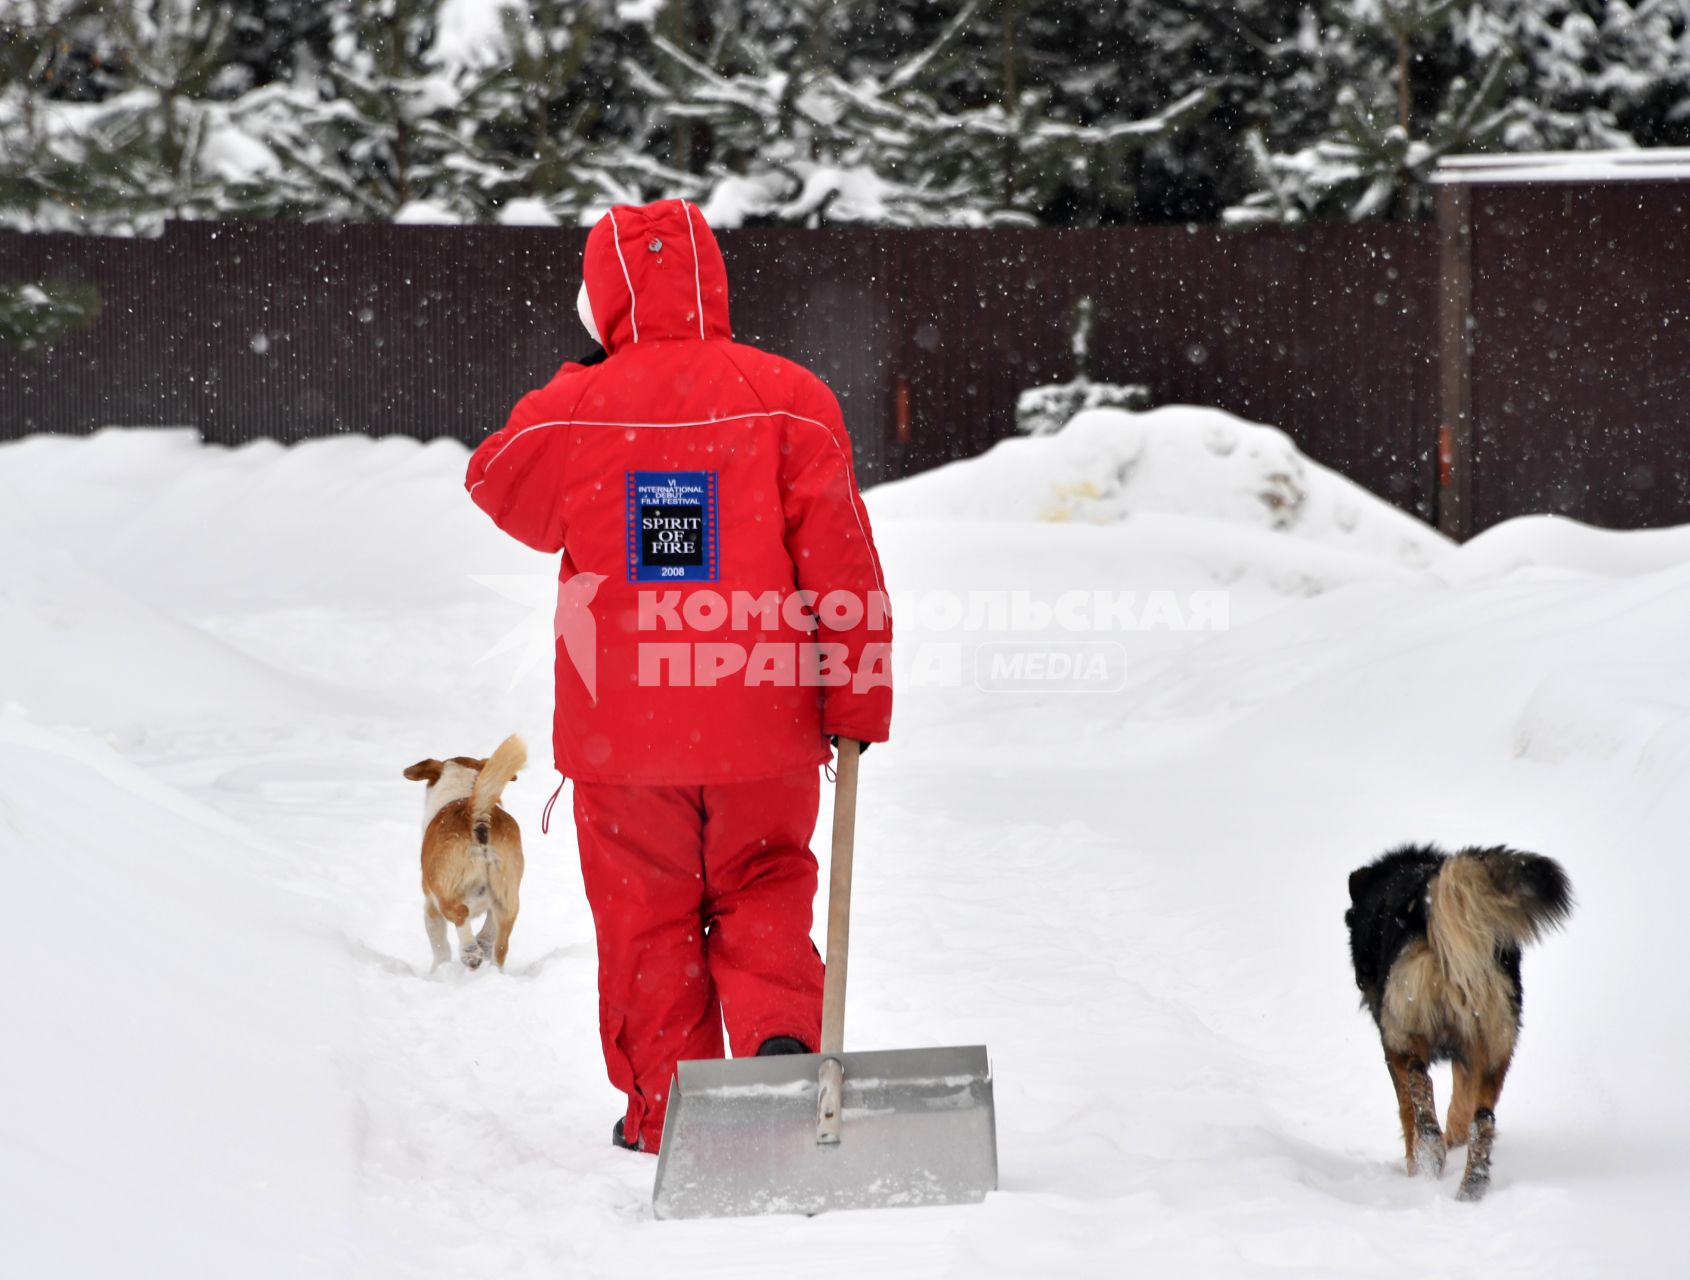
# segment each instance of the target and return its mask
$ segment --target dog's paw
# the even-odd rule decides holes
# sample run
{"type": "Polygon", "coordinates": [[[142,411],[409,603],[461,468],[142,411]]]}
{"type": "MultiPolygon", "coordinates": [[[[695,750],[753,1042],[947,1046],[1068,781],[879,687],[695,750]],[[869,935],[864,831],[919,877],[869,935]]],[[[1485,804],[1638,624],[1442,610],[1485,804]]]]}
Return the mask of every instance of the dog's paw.
{"type": "Polygon", "coordinates": [[[479,944],[472,943],[461,950],[460,959],[465,967],[472,970],[479,968],[485,957],[485,953],[479,944]]]}
{"type": "Polygon", "coordinates": [[[1420,1176],[1436,1179],[1443,1177],[1448,1152],[1441,1131],[1434,1129],[1429,1131],[1420,1131],[1417,1135],[1415,1162],[1420,1176]]]}
{"type": "Polygon", "coordinates": [[[1478,1177],[1470,1173],[1464,1177],[1456,1198],[1460,1201],[1472,1203],[1483,1199],[1490,1187],[1490,1180],[1487,1173],[1478,1177]]]}
{"type": "Polygon", "coordinates": [[[1469,1133],[1469,1153],[1458,1197],[1462,1201],[1475,1202],[1483,1198],[1489,1189],[1492,1151],[1495,1134],[1494,1112],[1485,1109],[1476,1116],[1469,1133]]]}

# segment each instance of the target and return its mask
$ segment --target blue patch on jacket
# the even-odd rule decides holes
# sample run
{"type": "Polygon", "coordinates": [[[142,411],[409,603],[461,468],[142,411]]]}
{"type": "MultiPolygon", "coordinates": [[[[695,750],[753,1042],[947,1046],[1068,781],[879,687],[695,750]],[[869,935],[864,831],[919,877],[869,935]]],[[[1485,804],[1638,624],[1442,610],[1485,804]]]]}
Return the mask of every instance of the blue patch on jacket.
{"type": "Polygon", "coordinates": [[[627,473],[627,548],[629,581],[716,581],[719,577],[719,526],[717,472],[658,472],[632,471],[627,473]]]}

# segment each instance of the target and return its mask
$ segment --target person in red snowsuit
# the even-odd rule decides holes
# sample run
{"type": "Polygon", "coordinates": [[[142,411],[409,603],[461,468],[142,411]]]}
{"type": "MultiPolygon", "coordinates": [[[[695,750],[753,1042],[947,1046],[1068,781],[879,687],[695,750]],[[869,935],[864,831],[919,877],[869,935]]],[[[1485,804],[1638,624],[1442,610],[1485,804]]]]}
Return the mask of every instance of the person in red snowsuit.
{"type": "Polygon", "coordinates": [[[578,844],[598,941],[601,1036],[610,1079],[628,1098],[614,1140],[656,1152],[676,1062],[724,1056],[724,1030],[735,1056],[818,1049],[823,967],[809,936],[818,865],[809,847],[830,738],[885,741],[891,715],[890,624],[882,575],[838,402],[821,380],[801,366],[730,339],[726,269],[715,237],[695,206],[676,200],[612,210],[591,230],[585,252],[581,314],[607,355],[595,364],[570,364],[516,405],[507,425],[474,452],[465,481],[472,499],[505,531],[542,552],[561,552],[554,748],[557,769],[573,782],[578,844]]]}

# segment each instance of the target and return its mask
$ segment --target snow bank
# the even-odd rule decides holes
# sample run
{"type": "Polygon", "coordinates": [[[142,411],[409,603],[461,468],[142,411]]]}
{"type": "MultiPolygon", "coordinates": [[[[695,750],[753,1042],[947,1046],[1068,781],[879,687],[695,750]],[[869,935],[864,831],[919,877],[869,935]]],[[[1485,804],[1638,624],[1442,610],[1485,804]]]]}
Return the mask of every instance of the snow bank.
{"type": "Polygon", "coordinates": [[[392,646],[395,679],[413,679],[458,617],[487,636],[482,649],[523,614],[476,578],[550,573],[544,561],[499,535],[471,505],[458,502],[466,451],[456,442],[423,444],[407,439],[327,438],[290,449],[265,441],[232,450],[201,446],[191,431],[104,431],[89,439],[36,437],[0,448],[0,541],[26,551],[0,565],[6,624],[0,631],[0,699],[12,698],[43,720],[125,731],[235,717],[280,721],[299,714],[382,712],[368,681],[343,678],[311,656],[320,649],[301,638],[333,614],[346,639],[358,634],[371,646],[392,646]],[[389,615],[431,598],[443,615],[434,630],[408,644],[397,643],[389,615]]]}
{"type": "MultiPolygon", "coordinates": [[[[86,725],[134,739],[160,727],[240,719],[279,724],[303,715],[390,715],[394,709],[380,689],[462,685],[455,649],[469,647],[471,662],[543,607],[557,567],[504,537],[469,502],[460,502],[466,451],[455,441],[337,438],[286,448],[266,440],[231,450],[200,445],[191,431],[108,431],[87,440],[41,435],[0,448],[0,542],[23,552],[0,563],[0,692],[50,724],[86,725]],[[388,657],[372,675],[341,660],[342,647],[388,657]],[[419,630],[401,618],[423,600],[434,600],[435,621],[419,630]],[[333,647],[317,638],[326,626],[336,630],[333,647]]],[[[510,666],[478,672],[504,694],[510,666]]]]}
{"type": "Polygon", "coordinates": [[[316,691],[264,666],[175,614],[136,598],[115,580],[92,576],[64,552],[46,552],[10,567],[0,579],[0,597],[5,607],[5,625],[0,630],[0,688],[53,720],[115,729],[169,721],[216,719],[239,710],[281,716],[310,707],[325,708],[316,691]]]}
{"type": "Polygon", "coordinates": [[[87,438],[36,436],[0,449],[0,531],[45,555],[62,551],[85,570],[187,618],[309,604],[384,609],[466,589],[468,574],[508,572],[547,561],[511,544],[472,506],[460,500],[467,452],[457,441],[419,442],[405,437],[334,437],[286,447],[264,440],[232,449],[201,445],[192,431],[108,430],[87,438]]]}
{"type": "Polygon", "coordinates": [[[1164,514],[1276,532],[1416,568],[1441,560],[1451,548],[1439,534],[1302,455],[1281,431],[1243,421],[1220,410],[1175,406],[1140,413],[1102,409],[1079,413],[1060,431],[1046,437],[1004,440],[983,455],[876,488],[869,501],[875,517],[1064,522],[1110,524],[1149,514],[1164,514]]]}
{"type": "Polygon", "coordinates": [[[341,1077],[356,1027],[344,957],[318,933],[319,905],[254,873],[276,860],[240,827],[160,782],[91,737],[50,732],[10,707],[0,710],[0,820],[13,905],[7,929],[14,972],[0,988],[0,1019],[9,1030],[4,1073],[8,1104],[0,1113],[0,1184],[11,1268],[19,1274],[78,1276],[145,1274],[289,1276],[332,1273],[344,1257],[345,1205],[356,1189],[349,1161],[356,1119],[341,1077]]]}
{"type": "Polygon", "coordinates": [[[1531,569],[1554,570],[1601,576],[1628,576],[1658,572],[1690,564],[1690,527],[1646,530],[1612,530],[1593,527],[1561,516],[1542,515],[1515,518],[1480,534],[1438,565],[1438,576],[1454,584],[1497,578],[1531,569]]]}

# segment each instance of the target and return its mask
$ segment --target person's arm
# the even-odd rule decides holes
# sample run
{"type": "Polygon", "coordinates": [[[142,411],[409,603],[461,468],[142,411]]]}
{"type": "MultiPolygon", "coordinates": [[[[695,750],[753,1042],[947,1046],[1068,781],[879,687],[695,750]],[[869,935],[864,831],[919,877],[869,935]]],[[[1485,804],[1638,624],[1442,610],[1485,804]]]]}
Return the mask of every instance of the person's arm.
{"type": "Polygon", "coordinates": [[[497,526],[539,552],[554,553],[562,549],[565,533],[561,497],[564,475],[565,428],[548,418],[541,402],[556,404],[557,396],[533,391],[517,404],[505,428],[484,441],[471,458],[464,482],[472,500],[491,517],[497,526]]]}
{"type": "Polygon", "coordinates": [[[823,734],[871,743],[887,740],[891,713],[891,623],[889,603],[867,513],[856,485],[850,443],[836,397],[817,379],[812,393],[801,398],[800,417],[789,418],[782,480],[787,543],[800,589],[813,594],[819,626],[815,640],[842,658],[847,680],[823,684],[823,734]]]}

